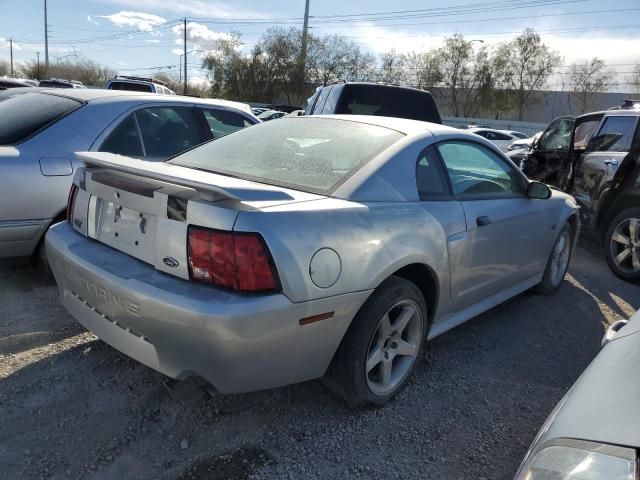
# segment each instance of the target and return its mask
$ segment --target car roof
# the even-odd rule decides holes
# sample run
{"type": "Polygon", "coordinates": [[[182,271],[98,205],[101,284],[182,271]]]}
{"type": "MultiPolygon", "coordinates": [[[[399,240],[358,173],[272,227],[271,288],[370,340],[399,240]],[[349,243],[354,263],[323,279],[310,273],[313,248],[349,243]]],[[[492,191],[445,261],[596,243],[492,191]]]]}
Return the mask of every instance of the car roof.
{"type": "Polygon", "coordinates": [[[345,120],[360,123],[380,126],[395,130],[406,135],[430,132],[435,135],[450,133],[461,133],[459,129],[439,124],[403,118],[366,115],[358,115],[338,114],[336,115],[316,115],[293,117],[289,118],[301,119],[316,118],[329,118],[345,120]]]}
{"type": "Polygon", "coordinates": [[[201,104],[226,107],[240,110],[252,114],[247,104],[219,99],[214,99],[191,97],[176,95],[164,95],[148,92],[138,92],[122,90],[92,89],[71,89],[39,88],[37,89],[32,87],[34,93],[42,93],[53,94],[70,98],[86,102],[92,102],[98,100],[122,100],[129,101],[134,100],[194,104],[201,104]]]}
{"type": "Polygon", "coordinates": [[[640,116],[640,109],[631,108],[629,109],[623,109],[607,110],[591,112],[578,116],[577,119],[580,119],[592,116],[600,115],[613,116],[640,116]]]}

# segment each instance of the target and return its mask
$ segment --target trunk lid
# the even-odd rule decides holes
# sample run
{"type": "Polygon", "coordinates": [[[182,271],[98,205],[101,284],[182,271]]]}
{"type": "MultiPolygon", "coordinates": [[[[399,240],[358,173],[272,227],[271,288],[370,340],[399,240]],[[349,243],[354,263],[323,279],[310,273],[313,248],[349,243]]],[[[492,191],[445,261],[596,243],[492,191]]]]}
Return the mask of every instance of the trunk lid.
{"type": "Polygon", "coordinates": [[[189,278],[187,243],[187,231],[189,224],[232,232],[239,211],[252,210],[281,204],[313,200],[323,197],[317,195],[271,186],[169,164],[143,161],[111,154],[82,152],[75,155],[88,167],[79,170],[74,183],[79,187],[71,214],[71,224],[76,231],[151,265],[159,270],[185,279],[189,278]]]}

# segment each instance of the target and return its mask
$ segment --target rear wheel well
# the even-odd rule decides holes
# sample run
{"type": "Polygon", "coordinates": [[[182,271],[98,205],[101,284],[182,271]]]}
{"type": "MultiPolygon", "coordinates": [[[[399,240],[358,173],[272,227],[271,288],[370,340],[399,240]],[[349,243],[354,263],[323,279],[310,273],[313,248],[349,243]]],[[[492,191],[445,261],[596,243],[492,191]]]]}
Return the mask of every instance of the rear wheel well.
{"type": "Polygon", "coordinates": [[[439,286],[436,275],[426,264],[414,263],[401,268],[392,274],[394,276],[401,277],[411,282],[417,286],[423,295],[428,311],[429,326],[433,321],[437,307],[437,303],[439,294],[439,286]]]}
{"type": "Polygon", "coordinates": [[[600,242],[604,241],[611,220],[617,216],[620,212],[629,208],[640,208],[640,195],[634,192],[626,191],[612,197],[614,198],[607,199],[602,206],[596,222],[596,234],[597,238],[600,242]]]}

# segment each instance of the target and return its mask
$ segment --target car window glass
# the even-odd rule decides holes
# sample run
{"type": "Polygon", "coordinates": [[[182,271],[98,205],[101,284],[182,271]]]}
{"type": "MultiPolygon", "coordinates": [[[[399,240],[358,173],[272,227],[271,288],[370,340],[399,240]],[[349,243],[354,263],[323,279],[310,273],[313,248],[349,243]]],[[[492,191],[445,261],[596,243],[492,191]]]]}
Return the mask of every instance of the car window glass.
{"type": "Polygon", "coordinates": [[[135,121],[134,114],[130,114],[118,125],[114,128],[102,144],[99,151],[112,153],[134,157],[142,157],[143,153],[142,146],[138,130],[135,121]]]}
{"type": "Polygon", "coordinates": [[[36,93],[26,93],[28,94],[12,96],[0,103],[0,145],[13,145],[21,142],[59,120],[66,115],[81,107],[82,103],[76,100],[60,96],[36,93]]]}
{"type": "Polygon", "coordinates": [[[492,132],[493,136],[493,140],[503,141],[507,140],[511,140],[513,139],[509,136],[498,132],[492,132]]]}
{"type": "Polygon", "coordinates": [[[325,114],[331,114],[335,112],[339,98],[340,98],[340,94],[342,90],[339,86],[334,86],[331,91],[327,99],[322,111],[325,114]]]}
{"type": "Polygon", "coordinates": [[[212,109],[203,110],[205,117],[214,139],[229,134],[246,127],[252,125],[245,117],[237,113],[224,110],[212,109]]]}
{"type": "Polygon", "coordinates": [[[437,196],[449,195],[449,189],[441,166],[434,149],[430,147],[422,152],[419,157],[416,167],[416,182],[419,195],[421,199],[437,196]]]}
{"type": "Polygon", "coordinates": [[[328,96],[331,89],[330,87],[325,87],[321,91],[313,109],[313,113],[317,114],[321,113],[324,106],[324,104],[328,96]]]}
{"type": "Polygon", "coordinates": [[[136,83],[130,82],[120,82],[116,81],[110,83],[108,88],[114,90],[136,91],[139,92],[152,92],[151,86],[147,84],[136,83]]]}
{"type": "Polygon", "coordinates": [[[596,151],[613,151],[624,152],[630,150],[637,121],[637,117],[623,116],[610,116],[605,119],[604,123],[597,136],[593,137],[589,143],[589,150],[596,151]]]}
{"type": "Polygon", "coordinates": [[[145,151],[146,157],[169,157],[202,143],[202,141],[197,118],[193,109],[189,107],[148,107],[135,112],[139,124],[145,151]]]}
{"type": "Polygon", "coordinates": [[[383,127],[336,119],[310,116],[306,118],[288,118],[262,123],[208,143],[174,158],[171,163],[274,185],[284,186],[308,192],[324,194],[331,193],[370,160],[403,137],[402,133],[383,127]]]}
{"type": "Polygon", "coordinates": [[[596,117],[598,118],[589,119],[580,123],[577,123],[575,127],[573,148],[579,150],[585,149],[588,143],[595,131],[601,121],[601,117],[596,117]]]}
{"type": "Polygon", "coordinates": [[[335,114],[349,114],[372,115],[405,118],[437,123],[442,123],[439,112],[433,98],[429,92],[413,89],[382,85],[345,84],[342,88],[342,93],[335,110],[335,114]]]}
{"type": "Polygon", "coordinates": [[[539,142],[539,149],[545,150],[568,149],[574,124],[574,119],[559,119],[551,123],[548,128],[543,134],[539,142]]]}
{"type": "Polygon", "coordinates": [[[454,194],[464,196],[496,196],[519,194],[523,192],[523,185],[520,176],[515,170],[496,154],[483,146],[472,142],[446,142],[438,145],[439,151],[451,180],[454,194]]]}

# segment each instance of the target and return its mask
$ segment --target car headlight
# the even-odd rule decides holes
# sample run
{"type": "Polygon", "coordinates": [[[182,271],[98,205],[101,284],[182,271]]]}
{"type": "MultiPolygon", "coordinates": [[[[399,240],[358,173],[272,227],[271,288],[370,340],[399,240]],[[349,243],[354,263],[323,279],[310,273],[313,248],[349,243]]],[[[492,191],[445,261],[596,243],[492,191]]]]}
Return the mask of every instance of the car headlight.
{"type": "Polygon", "coordinates": [[[529,458],[517,476],[517,480],[637,480],[636,466],[637,462],[635,451],[632,449],[603,444],[574,440],[557,440],[548,443],[529,458]]]}

